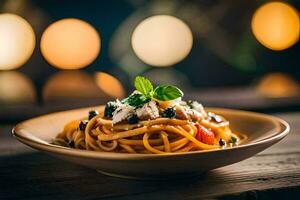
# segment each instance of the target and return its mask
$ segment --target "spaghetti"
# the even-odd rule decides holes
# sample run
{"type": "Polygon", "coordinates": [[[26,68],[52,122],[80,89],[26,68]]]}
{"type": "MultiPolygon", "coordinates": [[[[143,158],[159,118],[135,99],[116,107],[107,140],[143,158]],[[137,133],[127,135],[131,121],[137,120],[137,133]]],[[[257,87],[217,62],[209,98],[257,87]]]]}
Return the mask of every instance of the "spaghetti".
{"type": "MultiPolygon", "coordinates": [[[[174,93],[172,98],[165,99],[155,94],[157,88],[151,90],[153,96],[147,96],[144,91],[137,86],[138,77],[135,81],[136,91],[127,98],[121,101],[117,100],[106,103],[105,108],[99,111],[91,111],[86,119],[72,121],[66,124],[62,132],[57,135],[54,144],[60,145],[73,148],[107,152],[159,154],[179,152],[184,152],[222,148],[228,146],[237,145],[241,139],[230,130],[228,121],[223,117],[210,112],[206,112],[202,105],[195,101],[182,101],[181,98],[183,94],[179,89],[173,86],[169,86],[177,89],[181,92],[179,96],[174,93]]],[[[169,93],[159,91],[165,96],[171,96],[169,93]]],[[[150,81],[141,76],[143,80],[150,81]]]]}

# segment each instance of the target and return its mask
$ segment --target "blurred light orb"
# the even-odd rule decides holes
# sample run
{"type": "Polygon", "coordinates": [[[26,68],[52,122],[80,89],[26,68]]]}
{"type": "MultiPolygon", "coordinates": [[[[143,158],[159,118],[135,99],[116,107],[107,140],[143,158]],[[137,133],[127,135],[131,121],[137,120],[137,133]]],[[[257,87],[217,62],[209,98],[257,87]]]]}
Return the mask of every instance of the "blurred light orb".
{"type": "Polygon", "coordinates": [[[43,99],[46,101],[68,101],[76,99],[91,99],[96,98],[103,97],[92,76],[86,73],[76,70],[71,71],[60,71],[55,74],[48,79],[43,89],[43,99]]]}
{"type": "Polygon", "coordinates": [[[266,74],[268,75],[264,76],[258,84],[257,87],[258,92],[267,97],[273,98],[277,98],[292,97],[300,95],[300,87],[299,85],[293,78],[286,74],[277,72],[278,73],[274,72],[275,73],[266,74]]]}
{"type": "Polygon", "coordinates": [[[0,103],[10,104],[25,103],[34,103],[36,100],[36,92],[33,84],[31,80],[23,74],[19,72],[13,71],[3,71],[5,72],[0,72],[0,103]]]}
{"type": "Polygon", "coordinates": [[[125,93],[126,93],[120,81],[113,76],[107,73],[101,72],[97,72],[95,75],[96,82],[98,86],[103,92],[112,97],[115,98],[121,99],[125,97],[125,93]]]}
{"type": "Polygon", "coordinates": [[[0,14],[0,70],[10,70],[15,69],[23,65],[31,56],[34,50],[35,46],[35,34],[32,27],[26,20],[19,16],[14,14],[7,13],[3,14],[0,14]]]}
{"type": "Polygon", "coordinates": [[[299,39],[299,30],[300,32],[299,25],[299,14],[297,10],[291,6],[285,3],[281,2],[270,2],[272,3],[267,3],[257,9],[253,16],[252,21],[252,30],[254,35],[259,42],[266,47],[273,50],[283,50],[288,48],[295,44],[299,39]]]}
{"type": "Polygon", "coordinates": [[[95,28],[86,22],[82,20],[73,18],[68,18],[57,21],[53,23],[46,29],[42,35],[41,40],[41,52],[44,57],[49,63],[55,67],[62,69],[78,69],[83,68],[92,63],[97,57],[100,51],[101,40],[99,35],[95,28]]]}
{"type": "Polygon", "coordinates": [[[160,67],[164,67],[173,65],[181,61],[188,55],[192,48],[193,40],[193,36],[191,31],[189,27],[181,20],[175,17],[166,15],[157,15],[148,18],[142,21],[135,29],[132,36],[131,41],[133,50],[140,59],[147,64],[160,67]]]}

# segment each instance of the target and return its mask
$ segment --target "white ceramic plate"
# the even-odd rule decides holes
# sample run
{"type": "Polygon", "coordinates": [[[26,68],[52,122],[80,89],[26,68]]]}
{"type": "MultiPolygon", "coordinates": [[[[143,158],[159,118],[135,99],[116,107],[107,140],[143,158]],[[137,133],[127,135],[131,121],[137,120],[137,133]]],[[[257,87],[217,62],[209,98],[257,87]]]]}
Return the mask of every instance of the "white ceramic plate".
{"type": "Polygon", "coordinates": [[[224,116],[230,121],[230,126],[232,130],[247,135],[247,139],[244,143],[232,148],[182,153],[177,153],[157,155],[151,154],[134,154],[120,153],[100,152],[72,149],[51,144],[52,141],[63,128],[65,124],[71,120],[78,119],[87,116],[88,111],[92,109],[99,109],[104,107],[98,107],[94,108],[86,108],[54,113],[31,119],[18,124],[13,130],[13,135],[21,142],[34,148],[45,152],[57,157],[95,169],[103,173],[120,177],[150,179],[163,178],[176,178],[184,176],[193,175],[241,161],[252,156],[274,144],[287,135],[290,129],[288,124],[279,118],[268,115],[251,112],[217,108],[207,108],[208,110],[224,116]]]}

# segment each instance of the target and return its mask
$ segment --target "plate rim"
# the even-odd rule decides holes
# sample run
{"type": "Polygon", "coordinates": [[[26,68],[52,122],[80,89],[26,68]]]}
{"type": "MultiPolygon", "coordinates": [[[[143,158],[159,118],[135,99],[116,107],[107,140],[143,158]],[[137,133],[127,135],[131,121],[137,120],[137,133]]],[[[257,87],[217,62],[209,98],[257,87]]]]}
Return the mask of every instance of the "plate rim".
{"type": "Polygon", "coordinates": [[[29,146],[35,149],[49,153],[53,153],[62,155],[82,157],[89,158],[99,158],[103,159],[130,160],[156,158],[183,156],[199,154],[206,154],[214,152],[221,152],[238,150],[265,144],[272,142],[276,143],[285,137],[290,131],[290,125],[284,120],[278,117],[262,113],[255,112],[235,109],[222,108],[216,107],[204,107],[208,110],[218,110],[218,111],[238,113],[244,115],[250,115],[262,118],[266,118],[274,122],[279,126],[280,130],[276,131],[272,136],[267,137],[255,142],[243,144],[236,146],[228,148],[222,149],[215,149],[199,151],[185,152],[181,152],[161,154],[137,154],[125,153],[105,152],[89,151],[87,150],[73,149],[66,147],[56,145],[45,142],[39,142],[26,137],[22,133],[27,130],[22,129],[23,124],[29,121],[38,119],[44,117],[48,115],[53,115],[62,113],[67,112],[85,110],[99,108],[103,107],[103,105],[98,106],[87,107],[56,112],[51,113],[38,116],[21,122],[16,125],[12,130],[12,135],[17,139],[24,144],[29,146]]]}

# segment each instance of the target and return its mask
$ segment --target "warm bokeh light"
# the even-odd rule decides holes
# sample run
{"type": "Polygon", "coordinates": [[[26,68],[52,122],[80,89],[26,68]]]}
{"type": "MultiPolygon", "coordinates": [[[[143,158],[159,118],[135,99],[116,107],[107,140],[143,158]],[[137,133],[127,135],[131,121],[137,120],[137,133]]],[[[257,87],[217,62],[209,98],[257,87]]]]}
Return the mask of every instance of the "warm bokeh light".
{"type": "Polygon", "coordinates": [[[41,51],[45,59],[52,65],[58,68],[65,69],[79,69],[85,67],[93,62],[97,57],[100,51],[100,37],[96,30],[92,26],[86,22],[81,20],[72,18],[68,18],[57,21],[50,25],[44,32],[41,39],[41,51]]]}
{"type": "Polygon", "coordinates": [[[148,18],[141,22],[135,29],[132,36],[132,47],[134,51],[139,58],[146,63],[150,65],[157,66],[170,66],[175,64],[181,61],[188,55],[191,50],[193,42],[193,38],[192,33],[190,29],[184,22],[177,18],[172,16],[164,15],[156,15],[148,18]]]}
{"type": "Polygon", "coordinates": [[[300,87],[299,85],[293,78],[286,74],[282,73],[270,73],[263,77],[257,86],[257,90],[263,95],[267,97],[275,98],[290,97],[296,96],[300,95],[300,87]]]}
{"type": "Polygon", "coordinates": [[[291,6],[285,3],[281,2],[272,2],[266,4],[262,6],[257,10],[253,16],[252,21],[252,29],[253,33],[259,42],[268,48],[274,50],[283,50],[291,46],[296,43],[299,39],[299,15],[298,11],[291,6]]]}
{"type": "Polygon", "coordinates": [[[61,71],[57,73],[50,77],[43,89],[43,97],[45,101],[67,101],[77,99],[83,99],[96,98],[103,97],[103,95],[97,86],[92,76],[86,73],[79,71],[75,70],[73,71],[61,71]]]}
{"type": "Polygon", "coordinates": [[[103,72],[97,72],[95,75],[96,82],[99,88],[105,93],[114,98],[116,98],[121,99],[125,97],[125,91],[120,81],[111,75],[103,72]]]}
{"type": "Polygon", "coordinates": [[[8,104],[25,103],[34,103],[36,100],[36,92],[33,84],[31,80],[23,74],[19,72],[13,71],[7,71],[5,72],[0,72],[0,103],[8,104]]]}
{"type": "Polygon", "coordinates": [[[14,14],[4,13],[6,14],[0,14],[0,70],[8,70],[15,69],[23,65],[31,56],[34,50],[35,44],[35,35],[33,30],[30,24],[26,20],[19,16],[14,14]]]}

